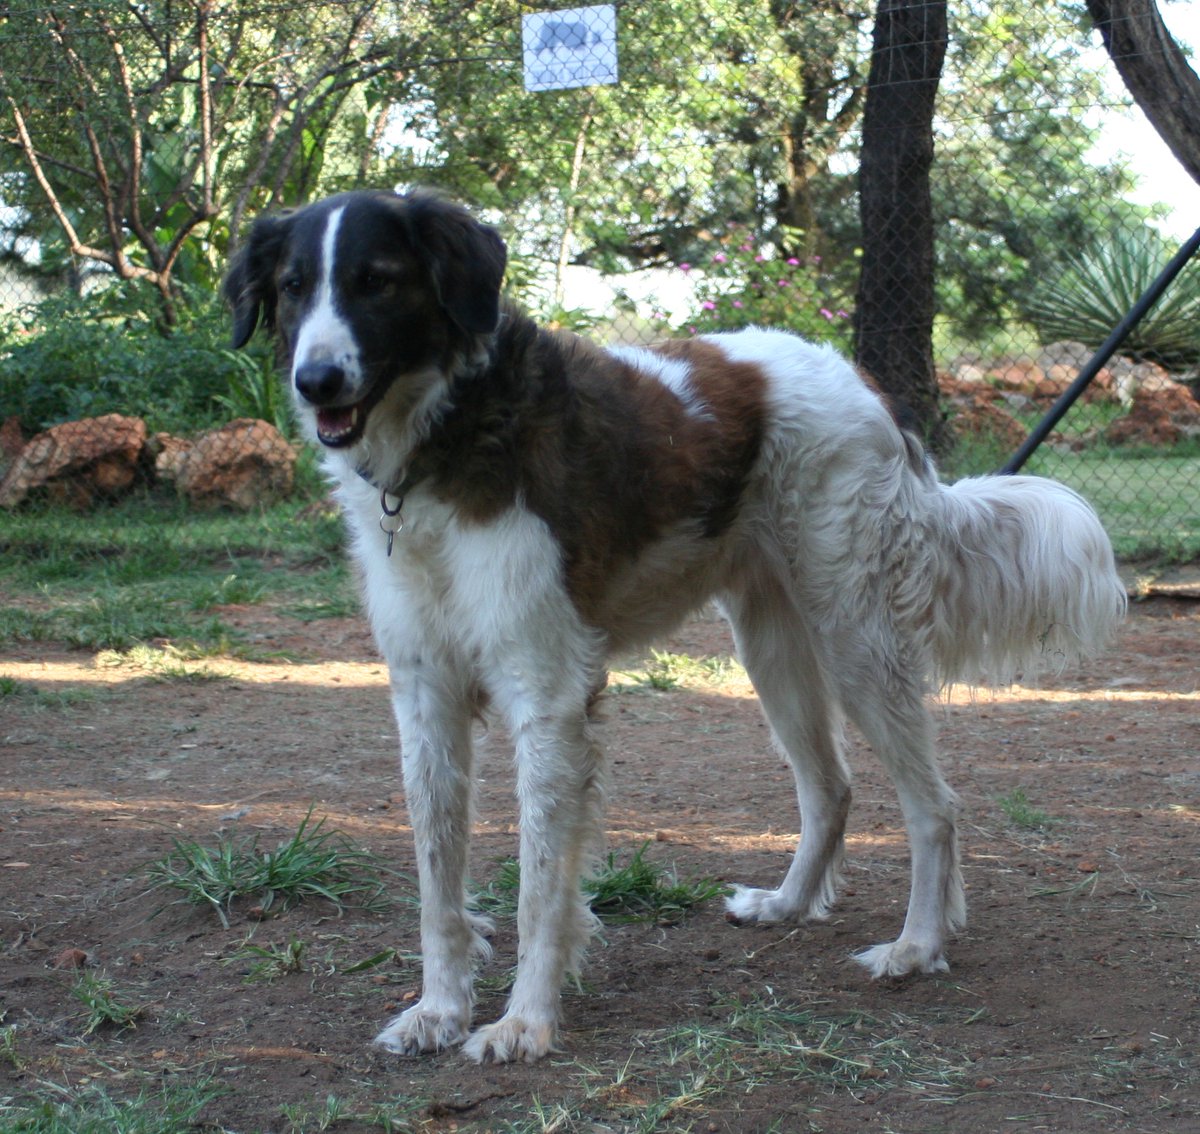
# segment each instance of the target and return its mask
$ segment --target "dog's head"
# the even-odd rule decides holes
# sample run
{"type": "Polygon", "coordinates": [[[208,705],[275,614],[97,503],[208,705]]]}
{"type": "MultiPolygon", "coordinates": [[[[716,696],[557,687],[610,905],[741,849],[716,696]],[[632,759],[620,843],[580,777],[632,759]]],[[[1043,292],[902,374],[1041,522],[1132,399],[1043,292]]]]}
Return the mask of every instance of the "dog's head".
{"type": "Polygon", "coordinates": [[[275,336],[281,364],[287,369],[301,414],[311,414],[316,437],[329,448],[351,447],[363,436],[371,412],[395,384],[411,383],[404,402],[418,401],[429,384],[478,354],[482,342],[499,324],[500,288],[506,260],[505,246],[495,230],[479,223],[464,209],[431,192],[417,191],[402,196],[383,192],[347,192],[293,211],[264,215],[253,226],[226,279],[224,290],[234,314],[233,346],[244,346],[260,322],[275,336]]]}

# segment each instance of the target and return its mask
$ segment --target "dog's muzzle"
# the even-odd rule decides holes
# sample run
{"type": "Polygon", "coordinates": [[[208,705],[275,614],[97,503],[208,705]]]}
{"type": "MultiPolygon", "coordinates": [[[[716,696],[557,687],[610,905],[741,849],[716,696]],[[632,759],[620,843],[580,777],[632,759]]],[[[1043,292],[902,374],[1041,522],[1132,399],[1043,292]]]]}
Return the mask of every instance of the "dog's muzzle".
{"type": "Polygon", "coordinates": [[[298,366],[294,373],[294,384],[300,396],[316,409],[316,430],[319,441],[329,447],[344,447],[354,443],[363,435],[371,396],[349,404],[343,404],[348,384],[347,374],[341,366],[331,362],[310,362],[298,366]]]}

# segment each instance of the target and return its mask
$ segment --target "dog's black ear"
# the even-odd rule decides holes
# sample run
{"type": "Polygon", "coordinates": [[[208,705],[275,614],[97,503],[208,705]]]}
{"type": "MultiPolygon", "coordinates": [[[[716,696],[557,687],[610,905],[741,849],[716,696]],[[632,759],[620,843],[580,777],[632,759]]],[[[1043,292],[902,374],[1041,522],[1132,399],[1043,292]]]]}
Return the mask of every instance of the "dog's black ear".
{"type": "Polygon", "coordinates": [[[234,320],[231,345],[237,350],[246,345],[258,325],[261,313],[262,323],[268,330],[273,328],[276,305],[275,273],[285,240],[295,214],[291,211],[262,216],[256,220],[244,245],[235,256],[223,285],[223,294],[232,309],[234,320]]]}
{"type": "Polygon", "coordinates": [[[499,323],[501,288],[507,257],[505,243],[495,229],[478,221],[465,209],[433,193],[417,191],[402,198],[413,241],[423,256],[437,290],[438,299],[444,311],[462,329],[472,333],[492,333],[499,323]]]}

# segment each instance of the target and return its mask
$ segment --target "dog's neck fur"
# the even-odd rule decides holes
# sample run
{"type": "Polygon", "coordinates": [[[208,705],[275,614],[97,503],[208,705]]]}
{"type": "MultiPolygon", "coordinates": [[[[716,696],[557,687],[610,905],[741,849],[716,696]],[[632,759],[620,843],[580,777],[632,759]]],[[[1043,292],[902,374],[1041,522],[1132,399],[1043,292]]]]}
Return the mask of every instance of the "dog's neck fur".
{"type": "MultiPolygon", "coordinates": [[[[403,415],[400,438],[371,437],[370,430],[351,457],[355,474],[391,497],[402,497],[426,481],[440,489],[453,483],[469,491],[471,478],[463,472],[465,468],[479,469],[481,457],[501,444],[506,449],[523,416],[534,409],[540,398],[520,395],[515,369],[529,350],[538,348],[541,341],[558,336],[541,329],[517,306],[505,304],[498,328],[487,335],[472,336],[432,376],[425,389],[403,415]],[[380,468],[373,457],[390,451],[401,457],[380,468]]],[[[389,395],[379,407],[381,428],[390,428],[389,395]]]]}

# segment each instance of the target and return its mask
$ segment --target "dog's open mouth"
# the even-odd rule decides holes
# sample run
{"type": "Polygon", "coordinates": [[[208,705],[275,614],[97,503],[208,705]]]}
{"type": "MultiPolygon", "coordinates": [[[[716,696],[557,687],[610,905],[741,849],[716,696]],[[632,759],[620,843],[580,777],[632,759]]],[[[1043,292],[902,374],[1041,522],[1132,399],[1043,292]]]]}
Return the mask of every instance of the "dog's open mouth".
{"type": "Polygon", "coordinates": [[[357,441],[363,434],[369,409],[368,400],[364,400],[349,406],[318,408],[316,412],[316,430],[319,441],[326,446],[335,448],[350,445],[357,441]]]}

